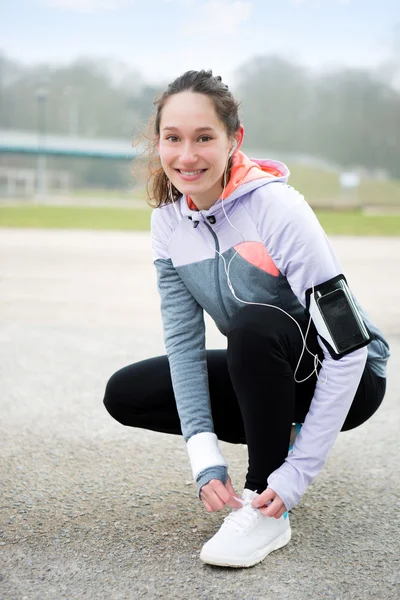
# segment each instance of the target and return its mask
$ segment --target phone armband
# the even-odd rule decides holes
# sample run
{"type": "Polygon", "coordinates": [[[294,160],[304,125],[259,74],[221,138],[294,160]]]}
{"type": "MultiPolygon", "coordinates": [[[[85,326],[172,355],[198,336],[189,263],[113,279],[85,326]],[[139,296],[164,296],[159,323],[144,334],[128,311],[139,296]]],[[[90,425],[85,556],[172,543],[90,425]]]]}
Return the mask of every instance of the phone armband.
{"type": "Polygon", "coordinates": [[[347,284],[345,277],[341,274],[332,279],[306,290],[306,306],[319,335],[327,347],[331,356],[336,360],[368,344],[371,340],[371,335],[364,322],[347,284]]]}

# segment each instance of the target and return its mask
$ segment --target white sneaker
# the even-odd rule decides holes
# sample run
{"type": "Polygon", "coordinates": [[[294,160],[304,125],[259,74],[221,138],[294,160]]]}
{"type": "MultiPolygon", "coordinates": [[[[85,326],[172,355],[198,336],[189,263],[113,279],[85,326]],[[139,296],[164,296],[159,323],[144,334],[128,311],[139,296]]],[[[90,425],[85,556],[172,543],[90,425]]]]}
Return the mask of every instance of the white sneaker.
{"type": "Polygon", "coordinates": [[[214,565],[234,567],[250,567],[262,561],[269,553],[284,546],[290,541],[291,531],[288,512],[278,519],[262,515],[259,509],[255,509],[250,505],[253,499],[258,493],[245,489],[242,496],[243,506],[239,509],[235,509],[226,517],[220,529],[203,547],[200,554],[200,558],[203,562],[214,565]]]}

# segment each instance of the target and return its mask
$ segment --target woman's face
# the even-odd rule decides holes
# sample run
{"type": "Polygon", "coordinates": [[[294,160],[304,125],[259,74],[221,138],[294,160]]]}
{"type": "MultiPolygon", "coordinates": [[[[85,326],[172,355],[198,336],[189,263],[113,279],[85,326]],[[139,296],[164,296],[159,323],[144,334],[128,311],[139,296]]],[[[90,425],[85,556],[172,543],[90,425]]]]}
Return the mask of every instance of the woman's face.
{"type": "Polygon", "coordinates": [[[212,100],[204,94],[189,92],[182,92],[173,95],[167,100],[162,110],[160,124],[159,152],[162,166],[167,176],[172,183],[182,194],[190,195],[197,208],[202,209],[210,208],[218,199],[223,189],[221,183],[233,142],[228,137],[225,126],[217,116],[212,100]]]}

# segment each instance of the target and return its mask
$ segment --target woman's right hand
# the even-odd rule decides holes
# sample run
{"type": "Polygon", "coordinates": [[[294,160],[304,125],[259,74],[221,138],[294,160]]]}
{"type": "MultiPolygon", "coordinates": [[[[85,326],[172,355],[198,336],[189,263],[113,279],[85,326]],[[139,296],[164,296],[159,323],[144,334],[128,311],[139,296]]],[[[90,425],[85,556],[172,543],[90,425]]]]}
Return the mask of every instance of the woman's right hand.
{"type": "Polygon", "coordinates": [[[201,488],[200,497],[207,511],[212,512],[222,510],[227,505],[233,508],[241,508],[242,504],[234,498],[238,496],[233,488],[230,477],[228,479],[225,485],[219,480],[213,479],[201,488]]]}

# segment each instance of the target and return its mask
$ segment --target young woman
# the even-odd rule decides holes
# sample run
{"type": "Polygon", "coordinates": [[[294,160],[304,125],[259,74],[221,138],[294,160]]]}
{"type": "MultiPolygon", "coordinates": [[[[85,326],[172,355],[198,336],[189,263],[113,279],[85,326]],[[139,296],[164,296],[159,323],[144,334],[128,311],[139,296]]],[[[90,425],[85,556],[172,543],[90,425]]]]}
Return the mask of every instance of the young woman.
{"type": "Polygon", "coordinates": [[[290,541],[289,511],[298,503],[308,486],[321,470],[339,432],[361,425],[376,411],[385,393],[385,368],[389,353],[386,341],[351,295],[340,265],[321,226],[303,197],[287,184],[289,172],[284,164],[269,160],[251,160],[240,150],[245,132],[238,115],[238,105],[227,86],[210,71],[189,71],[171,83],[158,101],[151,148],[149,197],[156,203],[151,222],[154,261],[157,272],[167,354],[120,369],[108,382],[104,403],[110,414],[122,424],[184,436],[201,501],[209,513],[230,506],[233,510],[213,537],[204,546],[199,557],[206,563],[236,567],[253,565],[290,541]],[[218,439],[248,445],[248,470],[243,493],[239,496],[232,487],[227,464],[219,449],[218,439]],[[227,336],[227,350],[206,351],[203,310],[213,318],[219,330],[227,336]],[[292,423],[303,424],[288,455],[292,423]]]}

